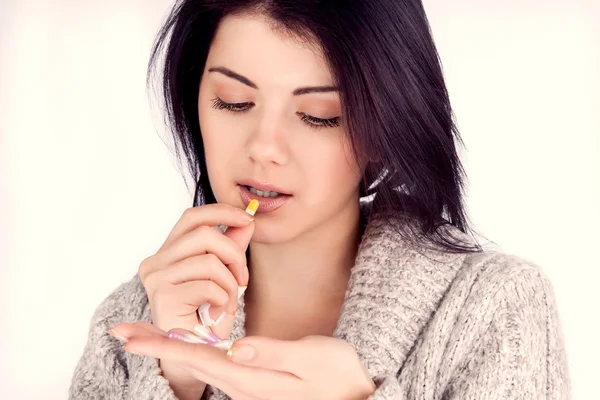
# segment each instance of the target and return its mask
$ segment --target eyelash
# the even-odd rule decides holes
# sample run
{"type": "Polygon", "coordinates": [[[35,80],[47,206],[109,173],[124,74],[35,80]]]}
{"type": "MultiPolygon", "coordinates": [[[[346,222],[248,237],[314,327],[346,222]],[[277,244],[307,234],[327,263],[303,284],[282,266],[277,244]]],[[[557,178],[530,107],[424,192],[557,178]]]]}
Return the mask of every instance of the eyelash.
{"type": "MultiPolygon", "coordinates": [[[[311,127],[317,129],[338,127],[340,124],[340,118],[338,117],[327,119],[323,119],[315,117],[302,113],[297,113],[301,118],[301,120],[311,127]]],[[[217,97],[212,100],[212,107],[218,110],[225,110],[237,113],[242,113],[248,111],[253,104],[251,102],[237,103],[227,103],[217,97]]]]}

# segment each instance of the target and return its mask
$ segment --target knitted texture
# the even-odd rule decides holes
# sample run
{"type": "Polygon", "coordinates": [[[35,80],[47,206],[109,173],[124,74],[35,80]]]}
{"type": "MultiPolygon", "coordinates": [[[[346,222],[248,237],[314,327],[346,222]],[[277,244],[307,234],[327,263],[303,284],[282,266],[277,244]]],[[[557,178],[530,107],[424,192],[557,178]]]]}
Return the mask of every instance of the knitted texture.
{"type": "MultiPolygon", "coordinates": [[[[467,254],[452,254],[443,251],[411,247],[385,220],[373,218],[366,227],[352,272],[343,308],[334,337],[344,339],[352,345],[378,387],[369,400],[415,399],[570,399],[570,385],[563,339],[552,287],[547,278],[536,265],[521,258],[493,251],[467,254]]],[[[84,353],[75,370],[69,394],[70,399],[177,400],[167,381],[161,376],[157,360],[124,352],[121,344],[107,332],[121,321],[152,321],[145,289],[137,275],[106,298],[94,313],[84,353]]],[[[241,297],[231,339],[244,337],[244,300],[241,297]]],[[[202,399],[223,400],[230,398],[217,388],[208,386],[202,399]]]]}

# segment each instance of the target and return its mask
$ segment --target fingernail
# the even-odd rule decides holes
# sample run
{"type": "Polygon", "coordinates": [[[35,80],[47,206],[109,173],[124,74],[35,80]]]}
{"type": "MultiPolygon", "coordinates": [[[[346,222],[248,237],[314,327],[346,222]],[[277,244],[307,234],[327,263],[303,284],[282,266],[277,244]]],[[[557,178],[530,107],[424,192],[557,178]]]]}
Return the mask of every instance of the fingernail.
{"type": "Polygon", "coordinates": [[[129,340],[121,334],[116,331],[113,329],[112,328],[109,332],[109,334],[110,334],[117,339],[123,342],[127,342],[129,340]]]}
{"type": "Polygon", "coordinates": [[[212,342],[217,342],[223,340],[207,328],[199,324],[197,324],[194,328],[194,333],[199,337],[205,340],[212,342]]]}
{"type": "Polygon", "coordinates": [[[223,319],[226,315],[227,314],[226,312],[222,312],[219,317],[218,317],[216,321],[213,322],[214,327],[215,326],[219,324],[223,319]]]}
{"type": "MultiPolygon", "coordinates": [[[[248,283],[249,279],[249,270],[247,266],[244,268],[243,275],[243,281],[246,283],[248,283]]],[[[239,290],[238,292],[238,298],[240,297],[239,290]]]]}
{"type": "Polygon", "coordinates": [[[240,209],[239,210],[238,216],[240,222],[248,223],[251,222],[252,217],[247,211],[240,209]]]}
{"type": "Polygon", "coordinates": [[[209,313],[210,305],[209,303],[205,303],[199,307],[198,312],[202,325],[206,327],[210,327],[213,323],[209,313]]]}
{"type": "Polygon", "coordinates": [[[123,350],[128,352],[132,354],[139,354],[137,353],[136,352],[131,350],[128,346],[129,345],[124,345],[122,348],[123,350]]]}
{"type": "Polygon", "coordinates": [[[233,343],[231,340],[222,340],[218,342],[208,343],[212,346],[229,352],[231,350],[233,343]]]}
{"type": "MultiPolygon", "coordinates": [[[[238,287],[238,300],[242,297],[247,289],[247,286],[242,286],[238,287]]],[[[249,274],[248,269],[246,266],[246,274],[250,275],[249,274]]]]}
{"type": "Polygon", "coordinates": [[[246,345],[233,345],[226,355],[233,361],[238,362],[245,362],[250,361],[254,358],[256,351],[252,346],[246,345]]]}

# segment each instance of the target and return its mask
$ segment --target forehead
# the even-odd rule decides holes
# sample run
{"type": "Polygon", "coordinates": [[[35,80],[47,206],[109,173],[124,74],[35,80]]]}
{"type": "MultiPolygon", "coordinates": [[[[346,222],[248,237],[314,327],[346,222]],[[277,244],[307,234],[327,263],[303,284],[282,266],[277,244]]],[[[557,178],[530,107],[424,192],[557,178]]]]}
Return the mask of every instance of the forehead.
{"type": "Polygon", "coordinates": [[[247,77],[261,86],[261,82],[266,85],[270,84],[287,86],[326,85],[333,84],[330,72],[320,47],[297,36],[293,37],[274,28],[273,24],[263,16],[238,15],[226,17],[221,21],[210,49],[206,67],[224,66],[247,77]]]}

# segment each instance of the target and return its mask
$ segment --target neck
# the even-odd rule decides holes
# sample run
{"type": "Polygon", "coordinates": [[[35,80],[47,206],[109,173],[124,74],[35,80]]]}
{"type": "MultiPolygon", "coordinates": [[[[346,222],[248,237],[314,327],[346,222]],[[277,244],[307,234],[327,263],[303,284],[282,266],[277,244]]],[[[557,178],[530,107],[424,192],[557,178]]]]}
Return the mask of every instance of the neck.
{"type": "Polygon", "coordinates": [[[357,204],[318,227],[287,243],[268,245],[252,243],[250,247],[250,284],[246,298],[254,310],[279,310],[290,315],[306,314],[307,310],[329,310],[333,307],[341,307],[347,287],[351,269],[354,264],[360,236],[360,208],[357,204]]]}

